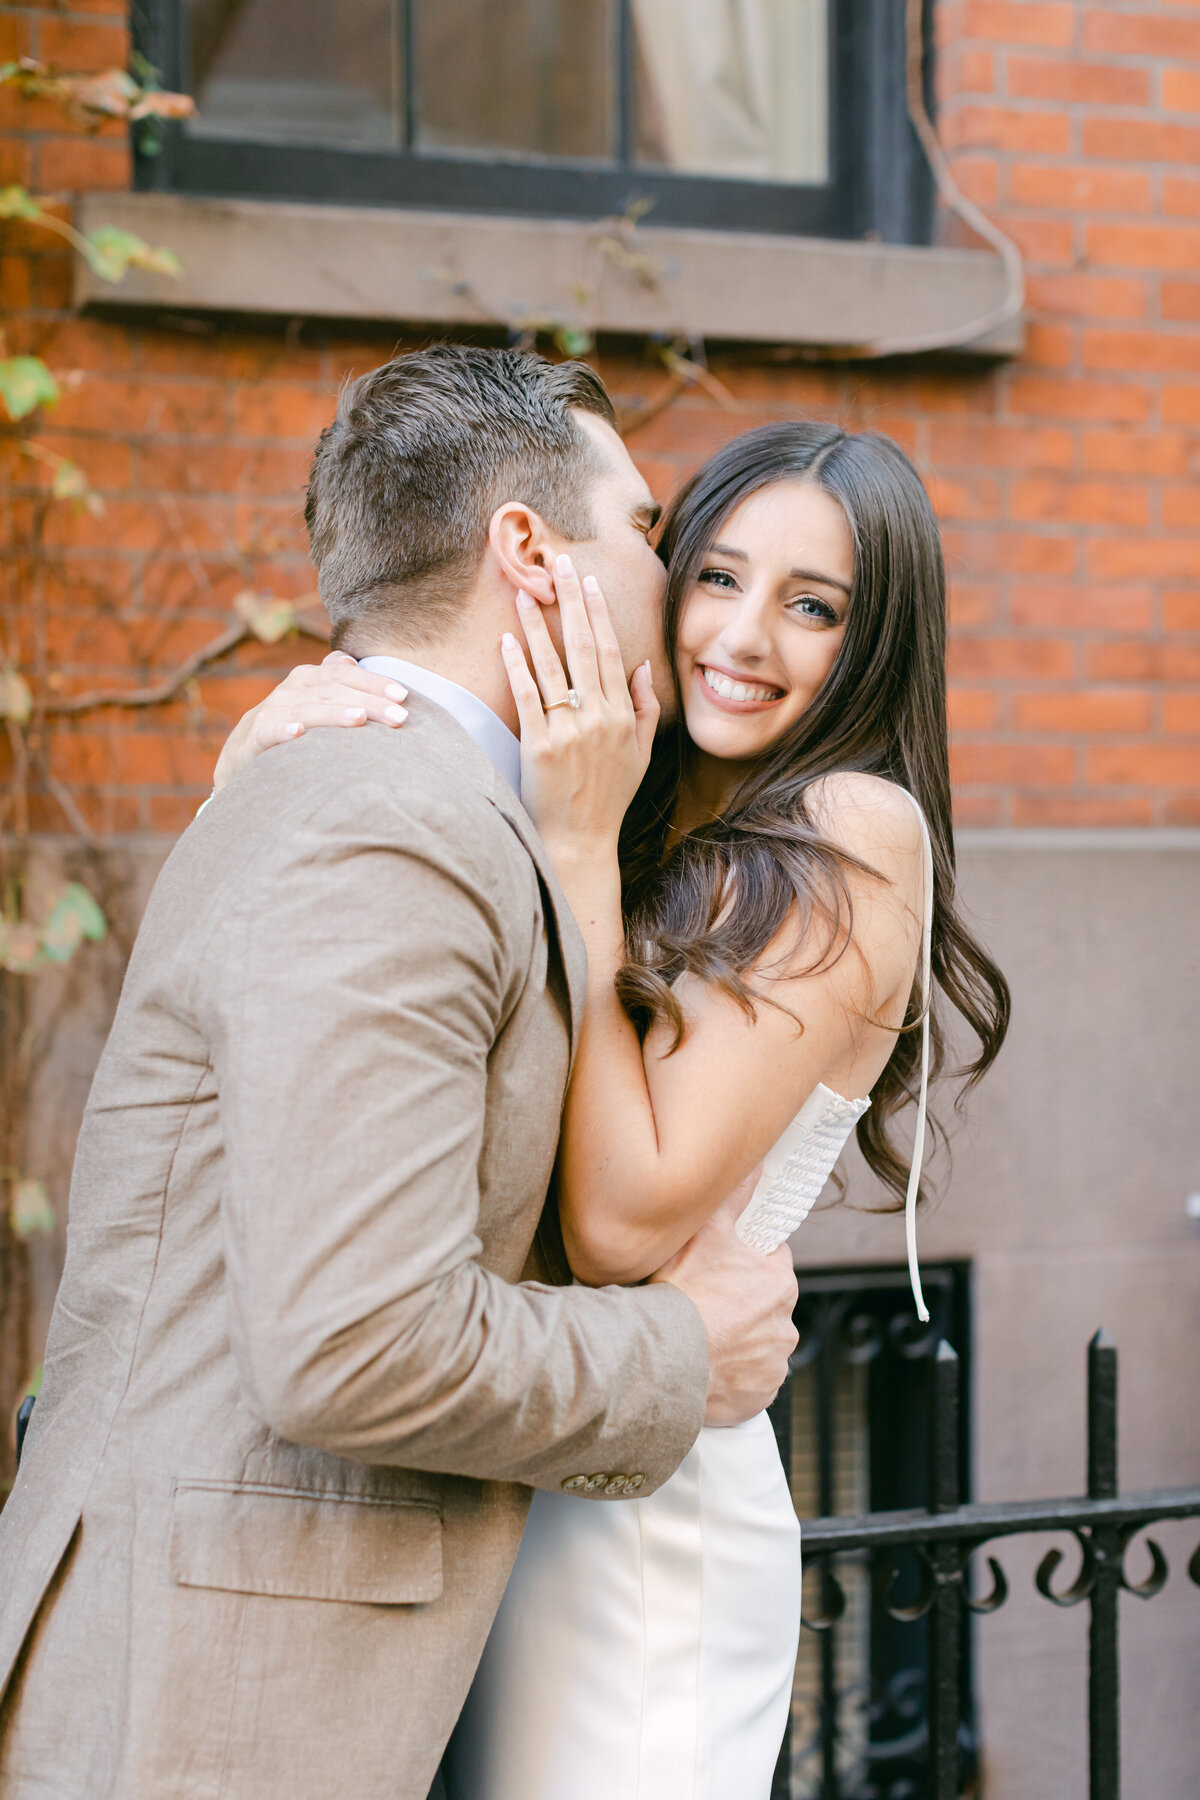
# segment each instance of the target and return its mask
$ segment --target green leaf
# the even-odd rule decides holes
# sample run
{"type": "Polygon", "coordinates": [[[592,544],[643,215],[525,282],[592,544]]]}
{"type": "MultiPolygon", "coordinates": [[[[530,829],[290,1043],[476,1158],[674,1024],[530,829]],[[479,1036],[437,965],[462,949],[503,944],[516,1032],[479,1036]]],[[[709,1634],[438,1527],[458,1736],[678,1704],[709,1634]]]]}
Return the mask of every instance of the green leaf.
{"type": "Polygon", "coordinates": [[[24,679],[12,664],[0,665],[0,718],[9,718],[18,723],[25,723],[31,715],[33,703],[31,691],[24,679]]]}
{"type": "Polygon", "coordinates": [[[135,234],[112,226],[101,226],[86,236],[86,254],[91,267],[102,279],[114,283],[121,280],[130,267],[171,275],[180,274],[182,264],[170,249],[151,247],[135,234]]]}
{"type": "Polygon", "coordinates": [[[296,626],[296,611],[293,603],[248,588],[237,595],[233,602],[235,611],[260,641],[269,644],[277,643],[296,626]]]}
{"type": "Polygon", "coordinates": [[[98,943],[106,937],[107,923],[103,911],[90,893],[81,883],[73,882],[67,885],[53,907],[39,934],[42,951],[50,962],[63,963],[69,961],[84,939],[98,943]]]}
{"type": "Polygon", "coordinates": [[[39,357],[23,355],[0,360],[0,394],[11,420],[17,421],[27,416],[40,406],[53,404],[59,397],[58,385],[51,371],[39,357]]]}
{"type": "Polygon", "coordinates": [[[563,354],[569,358],[580,358],[586,355],[593,345],[592,334],[584,328],[560,327],[554,334],[554,341],[563,354]]]}
{"type": "Polygon", "coordinates": [[[22,1239],[40,1232],[51,1232],[55,1224],[55,1214],[42,1181],[25,1177],[13,1184],[10,1206],[10,1223],[15,1234],[22,1239]]]}
{"type": "Polygon", "coordinates": [[[0,190],[0,219],[12,220],[19,219],[35,222],[42,217],[42,210],[38,203],[26,189],[18,185],[10,185],[0,190]]]}

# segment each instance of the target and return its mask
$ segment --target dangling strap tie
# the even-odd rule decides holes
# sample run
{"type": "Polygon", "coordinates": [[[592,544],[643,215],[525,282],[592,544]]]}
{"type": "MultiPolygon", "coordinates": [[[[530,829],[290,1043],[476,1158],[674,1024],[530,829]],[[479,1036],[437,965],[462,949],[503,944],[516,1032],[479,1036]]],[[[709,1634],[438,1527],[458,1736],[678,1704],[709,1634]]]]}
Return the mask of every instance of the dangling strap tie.
{"type": "Polygon", "coordinates": [[[923,847],[924,879],[920,993],[922,1010],[919,1094],[914,1144],[905,1203],[905,1230],[909,1277],[918,1317],[924,1323],[930,1316],[922,1293],[916,1240],[917,1206],[926,1132],[930,1045],[931,968],[934,895],[934,875],[931,843],[927,824],[916,797],[909,794],[920,820],[923,847]]]}

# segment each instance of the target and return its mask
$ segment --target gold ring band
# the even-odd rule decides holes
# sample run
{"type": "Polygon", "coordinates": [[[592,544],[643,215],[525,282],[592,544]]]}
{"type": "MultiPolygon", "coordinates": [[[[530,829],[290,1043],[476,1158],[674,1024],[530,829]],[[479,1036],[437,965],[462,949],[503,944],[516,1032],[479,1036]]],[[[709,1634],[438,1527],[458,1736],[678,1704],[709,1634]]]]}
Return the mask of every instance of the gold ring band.
{"type": "Polygon", "coordinates": [[[581,702],[577,691],[572,688],[564,698],[545,704],[544,709],[546,713],[556,708],[566,706],[577,710],[580,706],[581,702]]]}

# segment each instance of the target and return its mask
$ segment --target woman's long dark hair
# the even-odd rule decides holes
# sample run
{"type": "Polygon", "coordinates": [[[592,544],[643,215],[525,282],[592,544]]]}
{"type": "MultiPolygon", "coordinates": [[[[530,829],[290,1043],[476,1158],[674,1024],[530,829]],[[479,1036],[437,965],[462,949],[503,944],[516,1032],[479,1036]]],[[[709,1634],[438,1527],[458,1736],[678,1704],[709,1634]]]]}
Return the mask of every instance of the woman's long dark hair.
{"type": "MultiPolygon", "coordinates": [[[[672,984],[687,971],[753,1006],[745,978],[798,906],[801,932],[820,919],[828,927],[827,956],[851,928],[846,854],[819,833],[805,804],[808,786],[833,772],[865,771],[905,787],[919,802],[931,831],[935,879],[932,966],[935,988],[953,1004],[979,1038],[979,1054],[958,1073],[972,1086],[996,1058],[1007,1029],[1010,1001],[1006,979],[957,915],[945,700],[945,578],[939,530],[921,480],[897,444],[877,433],[851,434],[827,423],[791,422],[765,426],[731,441],[686,484],[665,514],[659,549],[668,569],[664,635],[673,662],[681,611],[723,522],[749,495],[777,481],[811,480],[840,503],[853,533],[855,568],[845,634],[831,671],[808,709],[744,780],[723,816],[691,832],[664,855],[675,798],[691,747],[681,723],[662,736],[622,834],[628,952],[617,984],[624,1004],[642,1029],[661,1019],[682,1036],[683,1015],[672,984]]],[[[856,1133],[863,1155],[876,1176],[902,1200],[908,1165],[887,1131],[894,1116],[915,1094],[919,1057],[919,974],[904,1024],[856,1133]]],[[[935,1004],[931,1021],[931,1070],[943,1068],[945,1043],[935,1004]]]]}

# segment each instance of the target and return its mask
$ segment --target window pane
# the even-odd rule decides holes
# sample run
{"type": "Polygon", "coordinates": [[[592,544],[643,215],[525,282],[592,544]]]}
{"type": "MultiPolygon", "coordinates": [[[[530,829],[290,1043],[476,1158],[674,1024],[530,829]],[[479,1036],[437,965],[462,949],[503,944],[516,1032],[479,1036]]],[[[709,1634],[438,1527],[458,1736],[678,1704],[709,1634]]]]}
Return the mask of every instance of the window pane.
{"type": "Polygon", "coordinates": [[[828,179],[827,0],[631,0],[636,52],[637,160],[644,165],[740,179],[819,182],[828,179]]]}
{"type": "Polygon", "coordinates": [[[343,147],[391,146],[402,140],[396,0],[189,0],[191,74],[198,115],[191,128],[194,134],[343,147]]]}
{"type": "Polygon", "coordinates": [[[422,148],[572,159],[602,159],[613,155],[613,66],[615,62],[614,0],[412,0],[415,10],[418,141],[422,148]]]}

